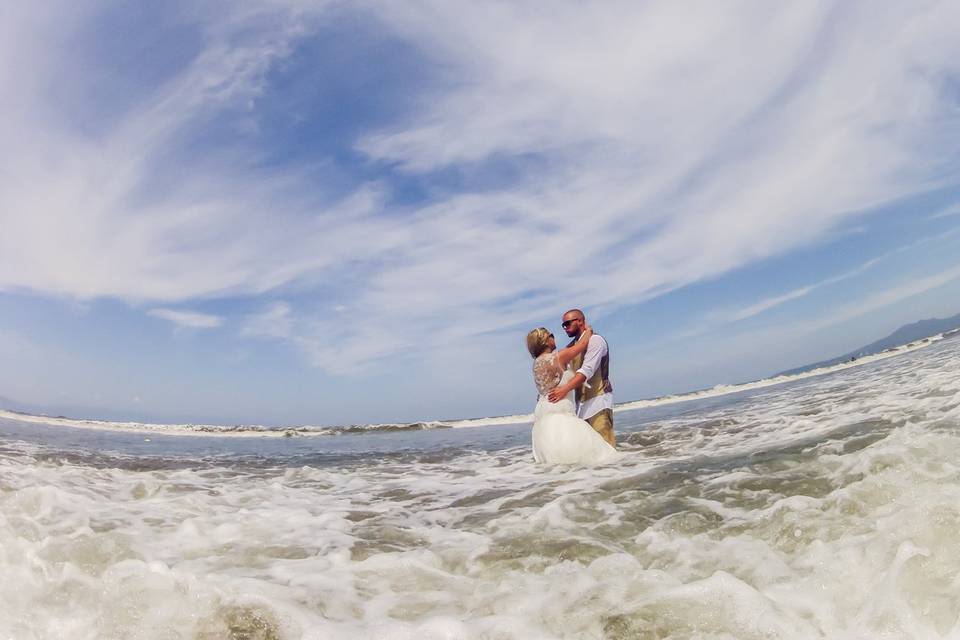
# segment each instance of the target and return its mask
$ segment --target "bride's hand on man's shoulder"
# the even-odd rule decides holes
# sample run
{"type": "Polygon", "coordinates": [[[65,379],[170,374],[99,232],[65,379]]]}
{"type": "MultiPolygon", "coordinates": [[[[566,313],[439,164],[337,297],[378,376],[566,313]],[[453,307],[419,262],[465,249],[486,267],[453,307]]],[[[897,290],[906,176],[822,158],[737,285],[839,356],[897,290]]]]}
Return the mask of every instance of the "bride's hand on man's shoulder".
{"type": "Polygon", "coordinates": [[[591,325],[585,323],[582,335],[587,337],[588,338],[594,334],[593,330],[591,325]]]}

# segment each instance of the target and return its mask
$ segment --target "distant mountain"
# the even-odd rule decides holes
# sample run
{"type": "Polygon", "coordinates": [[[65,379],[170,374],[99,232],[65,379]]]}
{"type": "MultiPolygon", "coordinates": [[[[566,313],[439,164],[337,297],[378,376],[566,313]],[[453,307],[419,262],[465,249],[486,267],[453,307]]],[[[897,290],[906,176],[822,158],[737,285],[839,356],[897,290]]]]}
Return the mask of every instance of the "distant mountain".
{"type": "Polygon", "coordinates": [[[843,355],[835,358],[784,371],[776,375],[791,375],[822,367],[835,365],[853,359],[882,352],[882,351],[955,329],[960,327],[960,314],[941,319],[937,318],[921,320],[901,327],[886,337],[843,355]]]}

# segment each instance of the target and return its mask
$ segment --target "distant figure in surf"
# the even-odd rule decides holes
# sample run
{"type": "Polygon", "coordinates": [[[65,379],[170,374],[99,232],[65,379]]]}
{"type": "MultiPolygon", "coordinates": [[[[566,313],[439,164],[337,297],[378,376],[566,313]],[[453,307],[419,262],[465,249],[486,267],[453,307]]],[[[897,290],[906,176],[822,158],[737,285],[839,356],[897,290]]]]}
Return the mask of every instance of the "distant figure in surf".
{"type": "Polygon", "coordinates": [[[550,402],[559,402],[571,389],[575,390],[578,416],[588,422],[612,447],[616,447],[613,419],[613,404],[612,385],[609,379],[609,345],[603,337],[594,333],[586,335],[585,330],[587,326],[584,314],[580,309],[571,309],[564,314],[561,325],[568,337],[574,338],[567,346],[572,346],[582,341],[589,342],[585,353],[575,356],[569,365],[577,372],[568,383],[552,391],[549,395],[550,402]]]}
{"type": "MultiPolygon", "coordinates": [[[[534,414],[535,418],[532,434],[533,455],[536,462],[568,464],[592,464],[606,462],[617,458],[618,454],[612,445],[587,422],[577,416],[573,392],[584,383],[577,380],[578,373],[570,366],[572,362],[578,362],[578,368],[582,368],[585,353],[589,353],[593,332],[580,313],[575,330],[581,336],[564,349],[557,351],[554,335],[543,327],[531,331],[527,336],[527,348],[534,360],[533,369],[534,381],[540,395],[534,414]]],[[[610,432],[612,439],[612,422],[610,432]]]]}

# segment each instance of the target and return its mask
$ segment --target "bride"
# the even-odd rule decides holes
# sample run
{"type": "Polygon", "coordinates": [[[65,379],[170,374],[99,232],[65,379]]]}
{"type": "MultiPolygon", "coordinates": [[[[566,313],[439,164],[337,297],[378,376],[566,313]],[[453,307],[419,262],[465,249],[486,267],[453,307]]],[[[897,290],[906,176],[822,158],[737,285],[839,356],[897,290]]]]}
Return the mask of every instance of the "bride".
{"type": "Polygon", "coordinates": [[[568,464],[574,463],[591,464],[606,462],[615,459],[619,454],[587,422],[577,417],[572,390],[564,399],[552,404],[547,397],[550,390],[569,381],[575,373],[567,366],[575,356],[586,351],[592,329],[586,325],[582,336],[576,344],[558,351],[553,334],[543,327],[531,331],[527,336],[527,348],[534,360],[533,373],[539,397],[535,411],[532,435],[533,454],[536,462],[568,464]]]}

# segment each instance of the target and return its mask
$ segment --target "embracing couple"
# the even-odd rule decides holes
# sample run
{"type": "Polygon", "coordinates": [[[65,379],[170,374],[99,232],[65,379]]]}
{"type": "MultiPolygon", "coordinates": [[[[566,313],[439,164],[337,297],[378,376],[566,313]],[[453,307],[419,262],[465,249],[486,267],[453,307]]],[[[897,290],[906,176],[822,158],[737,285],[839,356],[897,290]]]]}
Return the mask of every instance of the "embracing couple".
{"type": "Polygon", "coordinates": [[[614,436],[612,387],[609,380],[609,349],[605,339],[594,333],[579,308],[564,313],[561,327],[572,340],[566,348],[558,350],[553,334],[546,328],[533,329],[527,336],[527,348],[534,360],[533,373],[539,397],[535,411],[532,437],[534,458],[537,462],[569,464],[595,464],[615,459],[617,455],[614,436]]]}

